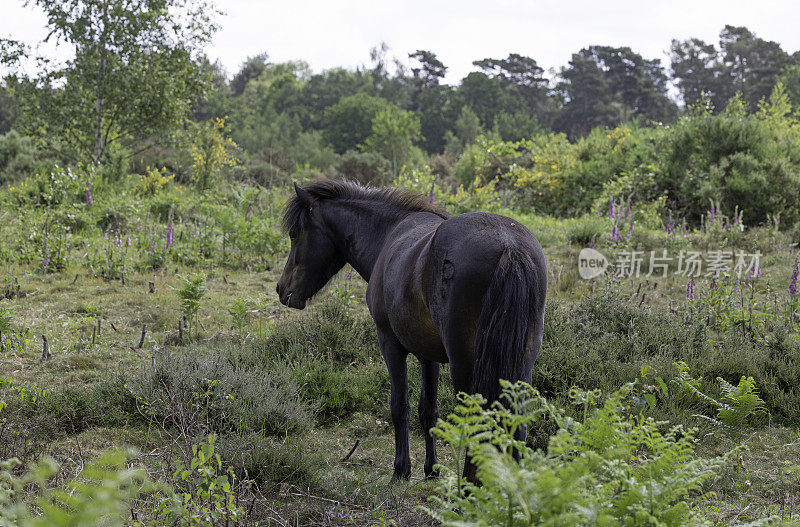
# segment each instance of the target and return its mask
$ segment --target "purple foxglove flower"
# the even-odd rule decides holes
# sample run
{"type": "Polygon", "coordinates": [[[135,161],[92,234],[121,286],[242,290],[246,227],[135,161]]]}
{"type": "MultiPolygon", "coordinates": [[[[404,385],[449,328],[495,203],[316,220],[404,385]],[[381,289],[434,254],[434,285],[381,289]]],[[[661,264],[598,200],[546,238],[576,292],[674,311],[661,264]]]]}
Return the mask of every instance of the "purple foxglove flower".
{"type": "Polygon", "coordinates": [[[165,236],[166,248],[165,250],[169,250],[173,242],[173,234],[174,226],[172,221],[170,220],[167,227],[167,231],[165,236]]]}

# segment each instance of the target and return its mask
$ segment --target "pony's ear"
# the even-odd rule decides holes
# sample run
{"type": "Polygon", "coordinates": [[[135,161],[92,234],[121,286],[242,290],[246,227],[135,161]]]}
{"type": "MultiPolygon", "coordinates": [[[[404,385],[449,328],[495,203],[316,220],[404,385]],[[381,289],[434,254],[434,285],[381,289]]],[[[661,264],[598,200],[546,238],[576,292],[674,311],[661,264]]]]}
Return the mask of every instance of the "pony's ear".
{"type": "Polygon", "coordinates": [[[310,206],[312,202],[312,197],[310,193],[299,186],[294,181],[294,188],[297,196],[304,205],[310,206]]]}

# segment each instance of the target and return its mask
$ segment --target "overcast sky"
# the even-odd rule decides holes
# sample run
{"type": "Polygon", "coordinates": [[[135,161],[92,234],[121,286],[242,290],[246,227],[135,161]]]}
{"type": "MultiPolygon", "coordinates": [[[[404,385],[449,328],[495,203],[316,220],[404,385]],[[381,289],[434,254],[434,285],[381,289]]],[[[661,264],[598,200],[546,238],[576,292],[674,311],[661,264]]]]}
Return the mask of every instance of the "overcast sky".
{"type": "MultiPolygon", "coordinates": [[[[352,68],[369,63],[369,49],[383,41],[389,45],[391,54],[406,59],[408,53],[420,48],[434,51],[448,68],[447,82],[456,83],[472,69],[472,61],[487,57],[502,58],[513,52],[533,57],[545,70],[566,65],[572,53],[590,44],[628,46],[648,59],[659,58],[668,66],[667,52],[672,38],[684,39],[695,37],[717,44],[719,32],[725,24],[744,25],[761,37],[779,42],[789,53],[800,50],[800,2],[794,1],[622,0],[562,1],[544,0],[398,0],[387,2],[376,0],[303,0],[285,1],[219,0],[215,3],[227,14],[219,19],[221,27],[208,51],[211,58],[220,60],[232,76],[246,57],[266,51],[274,62],[302,58],[316,71],[337,66],[352,68]]],[[[34,7],[23,8],[21,0],[0,0],[0,36],[35,43],[44,36],[44,16],[34,7]]]]}

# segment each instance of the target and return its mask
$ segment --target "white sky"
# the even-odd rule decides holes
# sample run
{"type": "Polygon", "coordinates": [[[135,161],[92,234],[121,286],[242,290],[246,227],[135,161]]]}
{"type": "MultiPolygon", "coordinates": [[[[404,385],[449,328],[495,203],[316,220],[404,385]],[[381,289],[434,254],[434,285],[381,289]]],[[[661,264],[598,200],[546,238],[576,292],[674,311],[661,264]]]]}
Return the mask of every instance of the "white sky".
{"type": "MultiPolygon", "coordinates": [[[[212,59],[219,59],[232,76],[246,57],[266,51],[274,62],[303,58],[316,71],[337,66],[352,68],[369,63],[369,49],[383,41],[390,46],[389,56],[394,55],[406,60],[407,54],[418,49],[432,50],[448,68],[447,82],[456,83],[472,69],[472,61],[487,57],[502,58],[513,52],[533,57],[545,70],[566,65],[572,53],[590,44],[628,46],[648,59],[659,58],[668,66],[667,55],[671,39],[696,37],[717,44],[719,31],[727,24],[746,26],[760,37],[778,42],[790,53],[800,49],[800,2],[789,0],[713,0],[584,0],[566,1],[544,0],[350,0],[344,1],[322,0],[268,1],[245,0],[217,0],[216,5],[227,14],[219,20],[222,27],[207,52],[212,59]]],[[[22,0],[0,0],[0,37],[19,39],[33,44],[44,36],[44,17],[35,7],[22,7],[22,0]]]]}

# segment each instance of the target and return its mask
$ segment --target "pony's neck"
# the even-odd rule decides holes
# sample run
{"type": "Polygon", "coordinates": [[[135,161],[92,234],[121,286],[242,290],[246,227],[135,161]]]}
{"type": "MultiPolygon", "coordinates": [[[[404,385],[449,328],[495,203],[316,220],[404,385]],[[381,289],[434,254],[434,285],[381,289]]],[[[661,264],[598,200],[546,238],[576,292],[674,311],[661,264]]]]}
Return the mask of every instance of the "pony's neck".
{"type": "Polygon", "coordinates": [[[409,213],[380,202],[327,200],[321,210],[327,226],[333,234],[339,249],[344,255],[347,262],[368,282],[381,249],[387,236],[409,213]]]}

